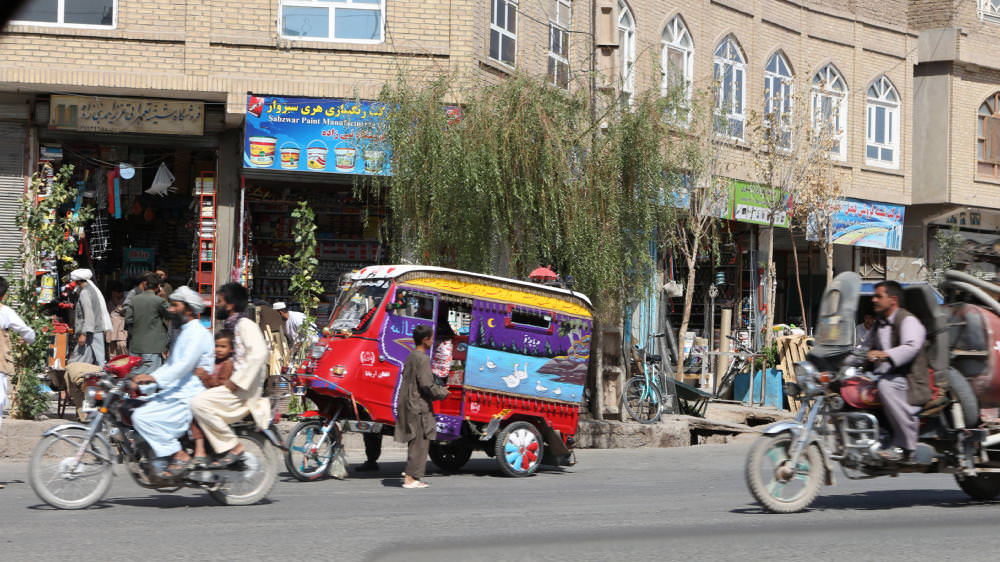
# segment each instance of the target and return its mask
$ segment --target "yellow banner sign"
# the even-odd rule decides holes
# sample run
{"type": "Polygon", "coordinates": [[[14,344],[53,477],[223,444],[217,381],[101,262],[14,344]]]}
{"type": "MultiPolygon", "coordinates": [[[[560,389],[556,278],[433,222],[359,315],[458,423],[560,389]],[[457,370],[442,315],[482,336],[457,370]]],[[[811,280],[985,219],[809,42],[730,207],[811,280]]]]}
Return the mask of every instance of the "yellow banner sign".
{"type": "Polygon", "coordinates": [[[62,95],[52,95],[49,128],[56,129],[98,132],[114,132],[202,136],[204,129],[204,104],[199,102],[169,100],[62,95]]]}

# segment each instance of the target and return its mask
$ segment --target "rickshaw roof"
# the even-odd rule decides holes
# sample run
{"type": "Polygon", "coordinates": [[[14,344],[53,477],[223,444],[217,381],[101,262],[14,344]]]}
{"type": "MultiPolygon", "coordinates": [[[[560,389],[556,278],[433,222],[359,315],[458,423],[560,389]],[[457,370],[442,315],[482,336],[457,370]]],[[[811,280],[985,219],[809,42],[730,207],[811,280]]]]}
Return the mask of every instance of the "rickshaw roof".
{"type": "Polygon", "coordinates": [[[525,281],[454,269],[433,266],[413,265],[378,265],[366,267],[353,274],[351,280],[356,280],[372,278],[387,278],[394,279],[408,274],[421,272],[460,275],[478,279],[505,283],[535,290],[541,290],[564,296],[574,297],[580,299],[586,303],[588,307],[593,307],[589,298],[584,294],[566,289],[525,281]]]}

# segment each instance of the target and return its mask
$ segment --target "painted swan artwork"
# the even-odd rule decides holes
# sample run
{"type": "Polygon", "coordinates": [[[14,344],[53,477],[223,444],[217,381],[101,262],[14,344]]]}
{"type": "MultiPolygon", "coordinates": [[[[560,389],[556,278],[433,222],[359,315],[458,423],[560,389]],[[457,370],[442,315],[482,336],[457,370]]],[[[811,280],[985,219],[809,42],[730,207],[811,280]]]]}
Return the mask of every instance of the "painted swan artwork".
{"type": "Polygon", "coordinates": [[[544,392],[548,390],[545,386],[544,387],[539,379],[537,382],[536,380],[536,385],[535,390],[538,392],[544,392]]]}
{"type": "Polygon", "coordinates": [[[491,370],[494,370],[497,366],[495,363],[490,360],[489,356],[486,356],[485,366],[491,370]]]}
{"type": "Polygon", "coordinates": [[[526,363],[523,370],[517,370],[520,364],[516,363],[514,365],[514,375],[518,377],[519,380],[524,380],[528,378],[527,371],[527,365],[526,363]]]}
{"type": "Polygon", "coordinates": [[[557,396],[562,394],[562,390],[561,387],[556,387],[552,392],[557,396]]]}
{"type": "Polygon", "coordinates": [[[515,388],[521,384],[521,379],[517,375],[514,374],[506,376],[501,377],[501,378],[508,388],[515,388]]]}

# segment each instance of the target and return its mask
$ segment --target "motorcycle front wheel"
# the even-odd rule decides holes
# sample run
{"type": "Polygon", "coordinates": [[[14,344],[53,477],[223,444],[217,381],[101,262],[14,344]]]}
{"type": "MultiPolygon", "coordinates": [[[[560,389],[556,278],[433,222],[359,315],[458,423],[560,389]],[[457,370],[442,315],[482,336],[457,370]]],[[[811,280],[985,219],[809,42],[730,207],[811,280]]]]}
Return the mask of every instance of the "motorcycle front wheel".
{"type": "Polygon", "coordinates": [[[209,492],[212,498],[224,505],[251,505],[261,501],[267,497],[276,485],[278,472],[276,455],[273,447],[267,439],[261,435],[255,433],[238,435],[239,441],[244,447],[243,460],[239,462],[242,469],[240,478],[223,484],[220,488],[209,492]]]}
{"type": "Polygon", "coordinates": [[[113,475],[113,456],[111,446],[99,435],[87,442],[87,429],[74,427],[61,430],[45,437],[34,447],[29,465],[29,484],[41,500],[56,508],[69,510],[86,508],[101,500],[110,488],[113,475]]]}
{"type": "Polygon", "coordinates": [[[810,505],[818,494],[823,478],[825,469],[821,452],[815,444],[808,445],[799,458],[795,467],[790,465],[789,452],[793,443],[792,435],[786,432],[775,435],[765,435],[758,438],[749,452],[745,467],[745,476],[748,487],[754,498],[767,510],[776,513],[789,513],[801,511],[810,505]]]}

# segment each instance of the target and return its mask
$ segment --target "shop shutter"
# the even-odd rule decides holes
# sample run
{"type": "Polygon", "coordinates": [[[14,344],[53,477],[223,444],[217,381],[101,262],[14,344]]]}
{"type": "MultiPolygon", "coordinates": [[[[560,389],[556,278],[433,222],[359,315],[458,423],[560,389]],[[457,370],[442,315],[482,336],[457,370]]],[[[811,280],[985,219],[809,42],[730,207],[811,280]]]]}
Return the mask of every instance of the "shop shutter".
{"type": "MultiPolygon", "coordinates": [[[[9,259],[18,257],[21,240],[21,231],[14,225],[24,190],[24,126],[0,123],[0,274],[10,277],[12,271],[6,266],[9,259]]],[[[14,271],[19,268],[20,262],[16,261],[14,271]]]]}

